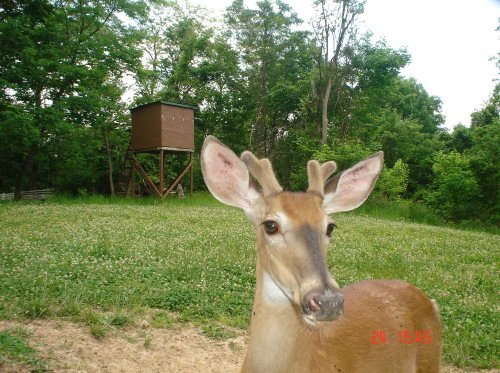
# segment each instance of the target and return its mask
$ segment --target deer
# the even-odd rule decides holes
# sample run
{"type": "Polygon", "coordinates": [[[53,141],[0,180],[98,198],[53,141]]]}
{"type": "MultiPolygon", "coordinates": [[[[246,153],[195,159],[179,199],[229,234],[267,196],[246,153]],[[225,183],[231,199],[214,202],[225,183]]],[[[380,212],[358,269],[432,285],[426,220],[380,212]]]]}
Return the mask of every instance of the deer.
{"type": "Polygon", "coordinates": [[[441,356],[441,326],[437,303],[416,287],[402,280],[365,280],[340,288],[332,276],[326,260],[329,243],[335,227],[331,214],[356,209],[368,198],[383,167],[383,152],[379,152],[331,178],[336,169],[336,163],[332,161],[321,163],[313,159],[307,163],[308,187],[306,192],[285,192],[277,180],[270,161],[266,158],[259,159],[249,151],[244,151],[240,158],[229,148],[211,135],[204,140],[201,152],[201,168],[206,185],[213,196],[222,203],[242,209],[256,230],[256,282],[247,349],[241,373],[439,373],[441,356]]]}

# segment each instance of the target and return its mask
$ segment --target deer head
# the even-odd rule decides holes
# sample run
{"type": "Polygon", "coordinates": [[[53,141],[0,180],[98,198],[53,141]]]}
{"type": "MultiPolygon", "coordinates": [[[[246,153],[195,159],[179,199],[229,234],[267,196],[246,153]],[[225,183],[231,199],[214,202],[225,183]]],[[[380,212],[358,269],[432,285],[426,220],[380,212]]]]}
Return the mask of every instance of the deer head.
{"type": "Polygon", "coordinates": [[[223,203],[243,209],[256,229],[258,263],[257,282],[262,290],[262,301],[271,304],[290,304],[307,325],[313,326],[337,319],[343,312],[343,296],[327,265],[326,258],[330,238],[335,226],[328,216],[332,213],[351,210],[359,206],[366,200],[374,185],[383,165],[383,152],[378,153],[332,178],[337,165],[332,161],[321,164],[314,160],[308,162],[309,187],[306,192],[287,192],[279,185],[268,159],[258,159],[249,151],[244,151],[240,158],[213,136],[205,138],[201,154],[202,171],[207,186],[214,197],[223,203]]]}

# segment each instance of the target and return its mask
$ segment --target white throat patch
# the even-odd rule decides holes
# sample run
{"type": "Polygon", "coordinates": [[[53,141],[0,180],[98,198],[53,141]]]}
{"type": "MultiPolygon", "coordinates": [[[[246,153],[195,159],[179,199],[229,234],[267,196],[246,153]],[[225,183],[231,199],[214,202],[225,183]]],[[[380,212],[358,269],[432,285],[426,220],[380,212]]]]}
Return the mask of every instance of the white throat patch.
{"type": "Polygon", "coordinates": [[[290,304],[292,297],[291,292],[286,289],[284,289],[277,285],[276,283],[267,272],[264,272],[263,277],[263,295],[264,299],[267,303],[274,304],[290,304]]]}

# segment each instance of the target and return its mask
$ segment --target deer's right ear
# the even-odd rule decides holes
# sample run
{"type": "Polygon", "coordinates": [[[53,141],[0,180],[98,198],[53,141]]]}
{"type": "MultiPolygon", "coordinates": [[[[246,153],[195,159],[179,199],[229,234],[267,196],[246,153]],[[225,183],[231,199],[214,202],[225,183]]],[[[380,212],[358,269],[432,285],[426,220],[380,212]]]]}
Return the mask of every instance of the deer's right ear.
{"type": "Polygon", "coordinates": [[[229,205],[241,208],[247,211],[250,210],[253,204],[258,199],[259,194],[250,184],[250,179],[247,167],[234,152],[212,136],[208,136],[205,140],[201,152],[201,166],[204,179],[207,186],[213,196],[221,202],[229,205]]]}

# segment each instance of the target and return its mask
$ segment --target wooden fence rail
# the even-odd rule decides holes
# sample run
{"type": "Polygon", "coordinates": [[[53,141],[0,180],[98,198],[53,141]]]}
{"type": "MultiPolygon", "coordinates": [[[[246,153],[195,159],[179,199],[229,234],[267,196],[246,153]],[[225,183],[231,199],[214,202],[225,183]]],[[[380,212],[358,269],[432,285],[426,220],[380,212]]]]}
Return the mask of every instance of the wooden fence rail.
{"type": "MultiPolygon", "coordinates": [[[[30,199],[45,200],[49,198],[53,197],[54,191],[56,190],[52,189],[41,189],[39,190],[21,191],[21,199],[30,199]]],[[[0,200],[2,201],[9,200],[13,200],[14,198],[14,193],[4,193],[0,194],[0,200]]]]}

